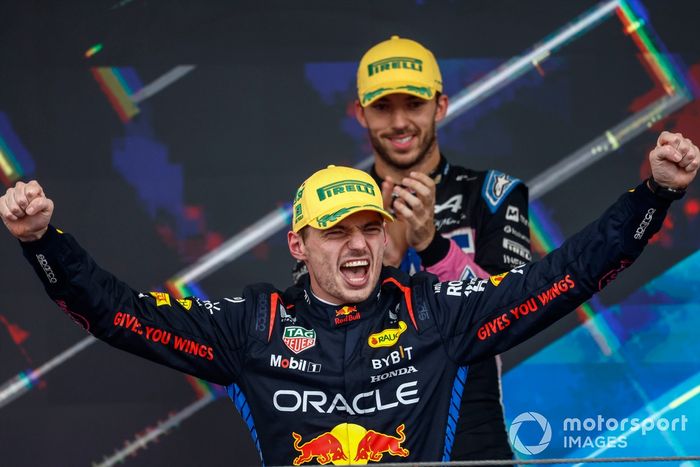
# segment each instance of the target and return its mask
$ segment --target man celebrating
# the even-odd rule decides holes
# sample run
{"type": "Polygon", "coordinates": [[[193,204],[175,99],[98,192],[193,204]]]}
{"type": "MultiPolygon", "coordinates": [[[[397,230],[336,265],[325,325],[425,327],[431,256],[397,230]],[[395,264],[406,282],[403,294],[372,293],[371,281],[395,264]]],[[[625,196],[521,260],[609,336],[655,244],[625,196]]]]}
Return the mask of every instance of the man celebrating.
{"type": "MultiPolygon", "coordinates": [[[[475,171],[450,164],[440,152],[435,125],[447,114],[448,98],[443,92],[440,69],[432,53],[416,41],[394,37],[371,48],[363,57],[357,71],[358,99],[355,104],[356,118],[367,129],[374,154],[373,176],[382,187],[386,206],[392,205],[398,221],[387,227],[391,240],[385,254],[385,264],[398,266],[410,273],[425,269],[437,275],[441,281],[488,277],[531,261],[527,187],[518,180],[498,171],[475,171]]],[[[470,365],[466,374],[466,383],[455,386],[455,403],[460,409],[452,455],[453,460],[508,459],[513,457],[506,431],[501,400],[500,361],[495,357],[470,365]]]]}
{"type": "Polygon", "coordinates": [[[12,235],[21,241],[24,254],[56,304],[89,332],[116,347],[225,386],[247,421],[265,464],[351,463],[448,460],[456,423],[450,415],[453,384],[462,367],[511,348],[565,315],[605,285],[640,254],[650,237],[659,230],[672,199],[678,199],[695,176],[700,162],[700,150],[680,134],[663,133],[650,156],[653,177],[625,194],[599,218],[544,259],[483,280],[439,282],[433,274],[419,273],[412,277],[382,265],[386,239],[385,222],[393,217],[383,209],[379,188],[370,176],[358,170],[331,166],[312,175],[297,189],[292,230],[287,234],[291,256],[306,263],[309,274],[300,286],[281,291],[267,284],[246,287],[241,297],[225,298],[217,310],[195,298],[175,299],[164,293],[139,293],[97,265],[72,237],[50,225],[54,205],[37,182],[19,183],[0,198],[0,216],[12,235]]]}

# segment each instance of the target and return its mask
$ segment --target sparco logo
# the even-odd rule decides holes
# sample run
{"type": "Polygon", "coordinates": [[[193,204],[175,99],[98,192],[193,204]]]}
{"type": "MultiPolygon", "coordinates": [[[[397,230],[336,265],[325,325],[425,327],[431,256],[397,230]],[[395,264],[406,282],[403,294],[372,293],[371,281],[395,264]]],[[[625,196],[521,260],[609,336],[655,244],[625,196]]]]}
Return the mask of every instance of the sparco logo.
{"type": "Polygon", "coordinates": [[[640,240],[644,234],[645,231],[649,225],[651,221],[656,210],[654,208],[650,208],[646,213],[643,220],[637,228],[634,237],[634,239],[640,240]]]}
{"type": "Polygon", "coordinates": [[[292,357],[288,358],[284,358],[280,355],[271,354],[270,362],[270,366],[307,372],[318,373],[321,369],[321,364],[311,362],[303,359],[292,357]]]}
{"type": "Polygon", "coordinates": [[[53,284],[57,284],[57,279],[46,259],[43,254],[37,254],[36,257],[40,266],[41,266],[45,273],[49,283],[53,284]]]}
{"type": "Polygon", "coordinates": [[[544,416],[536,412],[524,412],[517,416],[513,421],[510,427],[509,433],[509,439],[514,448],[522,454],[533,455],[540,453],[546,449],[551,442],[552,434],[551,426],[544,416]],[[536,422],[542,430],[542,436],[538,443],[533,445],[525,445],[517,435],[522,425],[531,422],[536,422]]]}

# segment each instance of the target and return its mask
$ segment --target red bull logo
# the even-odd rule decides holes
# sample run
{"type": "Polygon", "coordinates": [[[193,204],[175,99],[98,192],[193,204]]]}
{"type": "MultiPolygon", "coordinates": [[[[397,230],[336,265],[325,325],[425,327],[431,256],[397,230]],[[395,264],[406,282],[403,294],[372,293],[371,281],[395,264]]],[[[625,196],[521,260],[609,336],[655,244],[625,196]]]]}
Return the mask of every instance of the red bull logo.
{"type": "Polygon", "coordinates": [[[406,457],[411,453],[400,445],[406,440],[404,433],[405,425],[401,424],[396,429],[397,436],[396,437],[380,433],[373,430],[368,431],[358,444],[357,451],[354,461],[366,460],[376,462],[381,461],[384,453],[394,456],[406,457]]]}
{"type": "Polygon", "coordinates": [[[335,315],[335,325],[337,326],[344,325],[356,320],[360,319],[361,315],[356,306],[346,306],[336,310],[335,315]]]}
{"type": "Polygon", "coordinates": [[[293,431],[294,449],[300,453],[292,462],[296,466],[315,461],[322,465],[333,463],[334,465],[363,464],[370,462],[380,462],[385,454],[400,457],[407,457],[411,452],[402,446],[406,438],[404,433],[405,425],[401,424],[396,429],[396,436],[389,435],[373,430],[368,430],[358,424],[343,423],[333,428],[330,432],[324,433],[305,443],[301,443],[303,437],[293,431]]]}
{"type": "Polygon", "coordinates": [[[351,314],[357,312],[357,310],[356,306],[348,306],[346,305],[336,311],[336,317],[341,316],[346,316],[351,314]]]}
{"type": "Polygon", "coordinates": [[[299,434],[292,432],[294,440],[294,448],[301,454],[293,460],[293,465],[298,466],[316,459],[319,464],[325,465],[330,462],[341,461],[348,459],[339,440],[332,433],[324,433],[309,441],[303,444],[299,444],[302,438],[299,434]]]}

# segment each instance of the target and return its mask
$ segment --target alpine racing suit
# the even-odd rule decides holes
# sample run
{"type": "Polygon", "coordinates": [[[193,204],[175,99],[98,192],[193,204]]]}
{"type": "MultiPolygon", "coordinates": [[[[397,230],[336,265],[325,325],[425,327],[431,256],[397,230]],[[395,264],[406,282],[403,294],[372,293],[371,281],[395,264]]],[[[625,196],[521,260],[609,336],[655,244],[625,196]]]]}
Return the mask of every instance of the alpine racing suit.
{"type": "Polygon", "coordinates": [[[339,306],[324,305],[312,296],[308,283],[282,291],[265,284],[246,287],[241,297],[222,298],[217,305],[194,298],[176,299],[164,293],[140,293],[99,267],[71,236],[51,227],[40,240],[21,244],[26,256],[54,302],[90,333],[116,347],[224,386],[247,422],[265,464],[348,463],[449,460],[455,428],[455,407],[469,363],[505,351],[530,337],[569,312],[611,281],[639,255],[649,239],[660,227],[670,202],[656,197],[644,184],[625,194],[599,218],[544,259],[486,279],[440,283],[434,275],[422,272],[412,276],[386,267],[374,292],[364,302],[339,306]]]}
{"type": "MultiPolygon", "coordinates": [[[[527,187],[519,180],[496,170],[478,171],[451,165],[442,154],[438,166],[430,175],[436,184],[434,222],[438,234],[427,248],[419,253],[409,247],[400,268],[412,274],[423,269],[436,275],[442,281],[488,277],[531,261],[527,187]]],[[[452,455],[455,460],[512,459],[513,455],[507,435],[502,404],[500,360],[497,356],[470,364],[460,406],[452,455]]],[[[380,187],[382,181],[374,168],[371,173],[380,187]]]]}

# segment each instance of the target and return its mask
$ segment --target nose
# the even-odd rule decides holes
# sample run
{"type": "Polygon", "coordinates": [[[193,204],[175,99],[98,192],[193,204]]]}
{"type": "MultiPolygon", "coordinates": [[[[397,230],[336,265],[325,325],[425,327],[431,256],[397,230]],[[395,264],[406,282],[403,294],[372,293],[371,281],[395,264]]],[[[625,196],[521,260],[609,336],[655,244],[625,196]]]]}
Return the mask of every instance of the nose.
{"type": "Polygon", "coordinates": [[[357,229],[352,231],[348,241],[348,246],[351,250],[362,251],[364,252],[366,250],[367,244],[364,234],[361,230],[357,229]]]}
{"type": "Polygon", "coordinates": [[[405,129],[408,125],[408,119],[406,114],[403,109],[399,107],[400,108],[395,108],[391,115],[391,124],[394,129],[405,129]]]}

